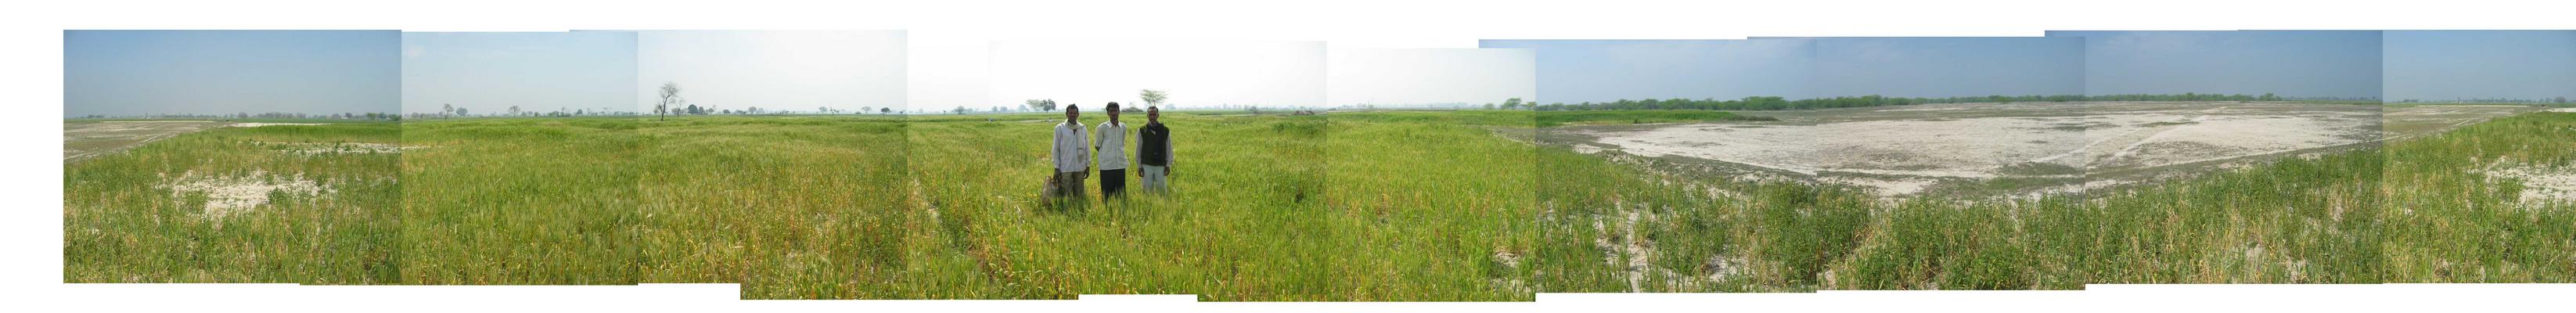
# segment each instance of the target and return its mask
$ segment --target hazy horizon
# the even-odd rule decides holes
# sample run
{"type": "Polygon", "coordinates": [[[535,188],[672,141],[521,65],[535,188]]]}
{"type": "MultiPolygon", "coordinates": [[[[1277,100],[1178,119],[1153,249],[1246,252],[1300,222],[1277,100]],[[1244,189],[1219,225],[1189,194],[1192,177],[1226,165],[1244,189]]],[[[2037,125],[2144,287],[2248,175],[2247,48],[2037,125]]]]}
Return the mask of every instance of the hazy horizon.
{"type": "Polygon", "coordinates": [[[1328,105],[1336,107],[1363,104],[1398,107],[1467,104],[1500,103],[1510,98],[1536,99],[1536,53],[1528,49],[1353,49],[1333,53],[1328,68],[1328,105]]]}
{"type": "Polygon", "coordinates": [[[2384,89],[2387,101],[2417,100],[2438,102],[2479,99],[2553,100],[2557,97],[2576,98],[2576,30],[2515,31],[2461,30],[2439,30],[2435,31],[2386,31],[2384,41],[2386,78],[2384,89]]]}
{"type": "Polygon", "coordinates": [[[388,113],[399,111],[401,98],[400,32],[391,30],[68,30],[64,32],[64,117],[159,115],[163,114],[218,115],[240,113],[303,113],[307,114],[388,113]]]}
{"type": "Polygon", "coordinates": [[[815,111],[819,107],[853,111],[863,108],[904,108],[907,100],[906,33],[899,30],[805,31],[664,30],[660,31],[636,31],[638,80],[633,84],[636,97],[632,110],[647,114],[659,100],[658,88],[665,83],[678,83],[686,103],[735,110],[757,107],[767,110],[815,111]]]}
{"type": "Polygon", "coordinates": [[[1814,91],[1809,85],[1814,68],[1815,47],[1811,39],[1740,40],[1480,40],[1481,48],[1519,48],[1535,50],[1538,81],[1536,102],[1551,103],[1608,102],[1622,100],[1688,98],[1738,99],[1750,96],[1811,97],[1814,91]]]}
{"type": "Polygon", "coordinates": [[[567,110],[627,109],[635,100],[636,62],[636,38],[634,33],[615,32],[446,33],[430,32],[403,33],[403,113],[438,113],[448,104],[480,114],[503,114],[513,105],[534,113],[567,110]]]}
{"type": "MultiPolygon", "coordinates": [[[[1146,88],[1168,92],[1167,104],[1188,108],[1224,106],[1319,107],[1325,105],[1326,71],[1324,43],[1316,41],[1225,41],[1105,39],[1101,40],[1046,40],[998,41],[991,44],[989,105],[959,105],[976,111],[994,107],[1019,108],[1028,99],[1051,99],[1060,104],[1077,104],[1094,110],[1109,101],[1131,106],[1139,103],[1138,94],[1146,88]]],[[[928,107],[931,112],[954,107],[928,107]]]]}
{"type": "Polygon", "coordinates": [[[2085,93],[2084,41],[2079,38],[2054,37],[1815,37],[1817,71],[1813,85],[1816,97],[1881,95],[1891,97],[1936,98],[2005,95],[2080,95],[2085,93]]]}
{"type": "Polygon", "coordinates": [[[2382,78],[2380,31],[2048,31],[2047,37],[2082,37],[2085,41],[2085,95],[2202,93],[2259,95],[2270,93],[2283,97],[2379,98],[2382,78]]]}

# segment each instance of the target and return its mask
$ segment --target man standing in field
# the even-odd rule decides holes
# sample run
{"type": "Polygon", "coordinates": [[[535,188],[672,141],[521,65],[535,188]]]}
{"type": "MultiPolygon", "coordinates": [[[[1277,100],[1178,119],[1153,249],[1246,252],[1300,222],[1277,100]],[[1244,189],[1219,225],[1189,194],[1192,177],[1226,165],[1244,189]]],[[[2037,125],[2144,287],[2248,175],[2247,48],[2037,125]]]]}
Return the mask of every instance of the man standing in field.
{"type": "Polygon", "coordinates": [[[1099,156],[1099,172],[1103,178],[1100,182],[1104,202],[1114,197],[1123,196],[1125,171],[1127,167],[1127,157],[1124,152],[1126,128],[1119,120],[1119,105],[1113,101],[1106,105],[1108,120],[1098,125],[1099,135],[1094,144],[1099,156]]]}
{"type": "Polygon", "coordinates": [[[1141,140],[1138,161],[1140,166],[1138,174],[1143,188],[1149,193],[1160,194],[1168,193],[1167,179],[1170,172],[1169,166],[1172,158],[1171,146],[1169,142],[1169,130],[1164,124],[1159,122],[1159,108],[1149,106],[1147,111],[1149,123],[1139,132],[1141,140]]]}
{"type": "Polygon", "coordinates": [[[1090,157],[1091,150],[1082,147],[1088,140],[1088,133],[1078,119],[1078,106],[1068,105],[1064,107],[1066,121],[1055,125],[1051,155],[1055,170],[1048,183],[1045,199],[1051,202],[1064,198],[1080,198],[1084,192],[1081,188],[1091,162],[1090,157]]]}

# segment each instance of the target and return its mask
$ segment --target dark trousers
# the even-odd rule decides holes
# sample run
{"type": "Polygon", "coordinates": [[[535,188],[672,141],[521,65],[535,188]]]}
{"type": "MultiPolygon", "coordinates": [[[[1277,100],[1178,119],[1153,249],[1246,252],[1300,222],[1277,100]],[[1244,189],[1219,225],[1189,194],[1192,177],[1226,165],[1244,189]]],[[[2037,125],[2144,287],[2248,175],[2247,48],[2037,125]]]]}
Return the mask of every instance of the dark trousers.
{"type": "Polygon", "coordinates": [[[1099,171],[1102,178],[1100,181],[1102,193],[1104,197],[1119,196],[1123,195],[1125,184],[1125,169],[1105,169],[1099,171]]]}

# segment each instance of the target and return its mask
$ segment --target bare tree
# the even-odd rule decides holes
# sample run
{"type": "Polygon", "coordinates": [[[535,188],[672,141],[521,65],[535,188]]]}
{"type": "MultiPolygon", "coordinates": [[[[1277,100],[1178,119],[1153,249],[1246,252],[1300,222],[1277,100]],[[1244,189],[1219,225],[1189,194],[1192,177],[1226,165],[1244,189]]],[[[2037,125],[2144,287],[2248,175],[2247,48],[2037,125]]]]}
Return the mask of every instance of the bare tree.
{"type": "Polygon", "coordinates": [[[680,95],[682,89],[674,82],[667,82],[659,88],[659,94],[661,99],[654,108],[655,114],[660,115],[661,119],[666,120],[671,106],[686,102],[680,95]]]}
{"type": "Polygon", "coordinates": [[[516,116],[521,114],[521,110],[519,106],[514,105],[507,108],[509,115],[516,116]]]}
{"type": "Polygon", "coordinates": [[[441,118],[447,118],[457,109],[451,104],[443,103],[442,105],[441,118]]]}
{"type": "Polygon", "coordinates": [[[1166,91],[1146,89],[1140,91],[1139,99],[1141,100],[1150,106],[1161,106],[1167,99],[1168,95],[1166,91]]]}

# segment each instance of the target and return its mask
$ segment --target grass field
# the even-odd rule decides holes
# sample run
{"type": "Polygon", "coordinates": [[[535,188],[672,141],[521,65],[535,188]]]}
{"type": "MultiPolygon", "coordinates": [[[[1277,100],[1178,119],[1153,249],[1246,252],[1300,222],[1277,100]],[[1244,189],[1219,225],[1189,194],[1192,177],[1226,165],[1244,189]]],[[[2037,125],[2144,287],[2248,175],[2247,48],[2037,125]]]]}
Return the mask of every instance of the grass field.
{"type": "Polygon", "coordinates": [[[640,129],[641,214],[632,245],[639,255],[640,280],[649,283],[742,283],[744,299],[825,299],[861,297],[877,286],[862,279],[883,265],[872,261],[894,257],[887,237],[874,237],[869,230],[901,227],[900,220],[882,218],[911,210],[912,184],[907,180],[905,126],[900,118],[854,116],[738,117],[714,116],[643,120],[640,129]]]}
{"type": "MultiPolygon", "coordinates": [[[[746,299],[1070,299],[1081,294],[1197,294],[1210,301],[1527,301],[1538,292],[1770,292],[1839,289],[2074,289],[2094,283],[2572,282],[2576,268],[2576,206],[2566,199],[2576,166],[2576,113],[2527,113],[2498,117],[2357,148],[2268,160],[2182,178],[2027,197],[1991,198],[1942,193],[1890,199],[1858,185],[1744,178],[1680,158],[1579,151],[1544,134],[1548,111],[1365,111],[1318,115],[1170,114],[1177,147],[1171,196],[1132,192],[1128,198],[1061,206],[1040,202],[1050,130],[1061,114],[941,116],[705,116],[658,118],[499,118],[211,128],[65,164],[66,282],[285,282],[331,284],[555,284],[740,283],[746,299]]],[[[1561,127],[1645,119],[1597,111],[1590,117],[1556,120],[1561,127]]]]}
{"type": "Polygon", "coordinates": [[[402,124],[402,213],[401,284],[529,284],[556,285],[632,284],[638,282],[638,253],[631,235],[640,221],[638,183],[642,171],[638,163],[643,141],[636,118],[607,117],[599,118],[511,118],[407,121],[402,124]]]}
{"type": "Polygon", "coordinates": [[[66,282],[255,282],[333,284],[373,284],[397,282],[398,215],[402,193],[396,182],[399,156],[382,149],[398,141],[400,131],[394,123],[354,123],[308,126],[221,127],[172,137],[116,153],[99,155],[64,165],[64,278],[66,282]]]}
{"type": "MultiPolygon", "coordinates": [[[[960,298],[1069,299],[1079,294],[1199,294],[1213,300],[1326,300],[1349,294],[1348,254],[1330,253],[1351,249],[1350,230],[1324,209],[1324,118],[1316,116],[1204,116],[1175,113],[1165,122],[1174,129],[1173,196],[1137,194],[1105,204],[1051,206],[1037,200],[1040,187],[1053,168],[1047,160],[1048,134],[1061,114],[911,118],[911,170],[920,187],[915,212],[887,212],[881,219],[905,221],[864,238],[897,238],[898,257],[869,260],[881,269],[865,277],[878,283],[862,287],[883,298],[960,298]]],[[[1096,112],[1083,116],[1087,125],[1096,125],[1107,118],[1096,112]]],[[[1142,128],[1142,115],[1129,115],[1124,120],[1142,128]]],[[[1098,176],[1091,178],[1087,190],[1097,193],[1098,176]]]]}

